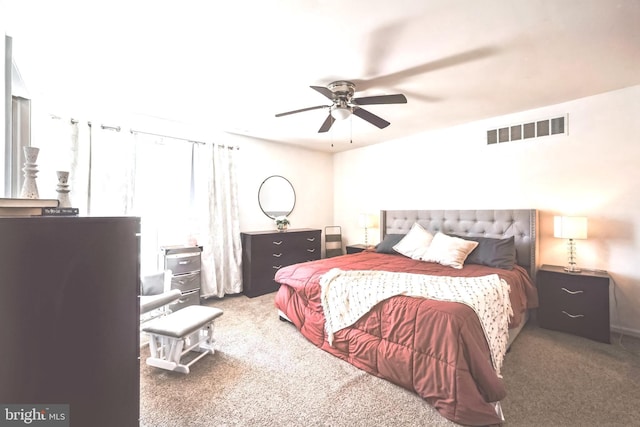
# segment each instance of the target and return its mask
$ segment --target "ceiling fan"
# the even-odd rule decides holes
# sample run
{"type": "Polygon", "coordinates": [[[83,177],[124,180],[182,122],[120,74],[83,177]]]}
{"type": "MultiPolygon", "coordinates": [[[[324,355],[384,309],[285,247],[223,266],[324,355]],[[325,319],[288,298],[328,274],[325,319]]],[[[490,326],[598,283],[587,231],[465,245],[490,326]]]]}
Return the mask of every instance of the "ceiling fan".
{"type": "Polygon", "coordinates": [[[355,88],[355,84],[349,81],[337,81],[330,83],[327,87],[319,86],[309,86],[313,89],[317,91],[332,101],[332,105],[322,105],[300,109],[282,113],[276,114],[276,118],[292,114],[319,109],[329,108],[329,114],[319,130],[320,134],[329,130],[336,119],[342,120],[347,118],[353,114],[381,129],[387,127],[390,123],[378,116],[360,107],[361,105],[390,104],[408,103],[406,98],[403,94],[383,95],[354,98],[355,88]]]}

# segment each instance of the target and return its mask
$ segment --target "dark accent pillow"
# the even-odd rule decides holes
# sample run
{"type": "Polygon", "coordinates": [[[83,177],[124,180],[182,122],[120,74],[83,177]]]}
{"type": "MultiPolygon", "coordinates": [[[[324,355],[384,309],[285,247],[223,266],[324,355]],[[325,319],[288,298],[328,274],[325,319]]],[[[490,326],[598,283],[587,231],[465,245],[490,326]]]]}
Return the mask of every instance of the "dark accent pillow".
{"type": "Polygon", "coordinates": [[[392,248],[401,241],[405,234],[387,234],[383,240],[383,241],[379,243],[376,247],[376,252],[380,253],[391,254],[397,254],[399,253],[392,248]]]}
{"type": "Polygon", "coordinates": [[[477,247],[466,258],[465,263],[478,264],[508,270],[512,270],[516,262],[516,256],[515,241],[513,236],[502,239],[482,237],[478,237],[462,236],[456,236],[468,240],[475,241],[479,243],[477,247]]]}

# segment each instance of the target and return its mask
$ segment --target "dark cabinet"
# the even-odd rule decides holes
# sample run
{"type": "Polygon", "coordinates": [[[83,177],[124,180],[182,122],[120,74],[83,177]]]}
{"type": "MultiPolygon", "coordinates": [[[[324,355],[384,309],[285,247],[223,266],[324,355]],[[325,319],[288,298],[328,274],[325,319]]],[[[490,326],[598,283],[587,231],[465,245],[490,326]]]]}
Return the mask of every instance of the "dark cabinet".
{"type": "Polygon", "coordinates": [[[564,271],[563,267],[544,265],[537,271],[537,284],[539,297],[538,322],[541,327],[570,333],[606,343],[610,343],[609,294],[609,276],[606,272],[586,270],[578,273],[571,273],[564,271]]]}
{"type": "Polygon", "coordinates": [[[27,217],[23,218],[0,218],[0,404],[56,404],[69,405],[71,426],[139,426],[139,243],[140,219],[131,217],[107,218],[75,217],[27,217]]]}
{"type": "Polygon", "coordinates": [[[251,232],[241,232],[243,272],[243,293],[249,297],[253,297],[276,291],[280,286],[274,279],[275,273],[282,267],[302,262],[320,259],[321,255],[321,229],[291,229],[284,232],[271,231],[251,232]]]}

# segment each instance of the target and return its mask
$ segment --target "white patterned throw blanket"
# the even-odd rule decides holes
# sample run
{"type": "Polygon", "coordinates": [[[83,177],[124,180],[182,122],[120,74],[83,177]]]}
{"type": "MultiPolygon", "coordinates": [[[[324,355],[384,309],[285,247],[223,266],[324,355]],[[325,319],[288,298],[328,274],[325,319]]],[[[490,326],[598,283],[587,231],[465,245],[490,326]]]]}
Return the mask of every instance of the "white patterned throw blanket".
{"type": "Polygon", "coordinates": [[[478,277],[464,277],[436,276],[397,272],[356,270],[346,271],[334,268],[323,275],[320,280],[321,290],[321,301],[325,317],[325,324],[329,345],[333,344],[334,333],[353,324],[380,302],[394,296],[401,295],[426,298],[436,300],[462,303],[467,305],[475,311],[483,328],[490,351],[494,368],[499,376],[508,341],[508,327],[509,317],[513,315],[509,296],[510,286],[496,274],[478,277]]]}

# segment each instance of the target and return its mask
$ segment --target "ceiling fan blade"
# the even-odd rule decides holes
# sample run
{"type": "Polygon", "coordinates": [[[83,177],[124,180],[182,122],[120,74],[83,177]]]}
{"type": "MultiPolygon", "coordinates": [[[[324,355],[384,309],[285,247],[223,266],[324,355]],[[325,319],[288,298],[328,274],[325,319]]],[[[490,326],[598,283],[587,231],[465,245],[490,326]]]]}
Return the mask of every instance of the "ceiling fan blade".
{"type": "Polygon", "coordinates": [[[367,45],[364,54],[365,59],[364,63],[366,67],[363,74],[372,76],[379,75],[382,68],[393,54],[397,52],[402,35],[406,33],[411,22],[407,20],[398,20],[377,28],[373,29],[367,38],[367,45]]]}
{"type": "Polygon", "coordinates": [[[386,104],[394,104],[407,103],[406,95],[400,94],[396,94],[392,95],[385,95],[354,98],[350,101],[357,105],[363,105],[386,104]]]}
{"type": "Polygon", "coordinates": [[[500,53],[500,49],[492,46],[485,46],[473,49],[430,61],[420,65],[385,75],[381,75],[365,80],[351,80],[361,91],[377,87],[398,85],[398,83],[411,77],[438,70],[461,65],[466,63],[484,59],[500,53]]]}
{"type": "Polygon", "coordinates": [[[286,112],[277,114],[276,113],[275,117],[280,117],[288,115],[307,111],[325,108],[329,108],[331,106],[322,105],[321,106],[317,106],[300,109],[286,112]]]}
{"type": "Polygon", "coordinates": [[[331,100],[334,100],[334,94],[329,88],[321,86],[309,86],[313,89],[317,91],[326,97],[331,100]]]}
{"type": "Polygon", "coordinates": [[[382,129],[391,124],[389,122],[370,112],[359,107],[353,107],[353,114],[376,126],[381,129],[382,129]]]}
{"type": "Polygon", "coordinates": [[[318,132],[319,133],[327,132],[331,127],[335,120],[331,114],[330,113],[320,128],[318,132]]]}

